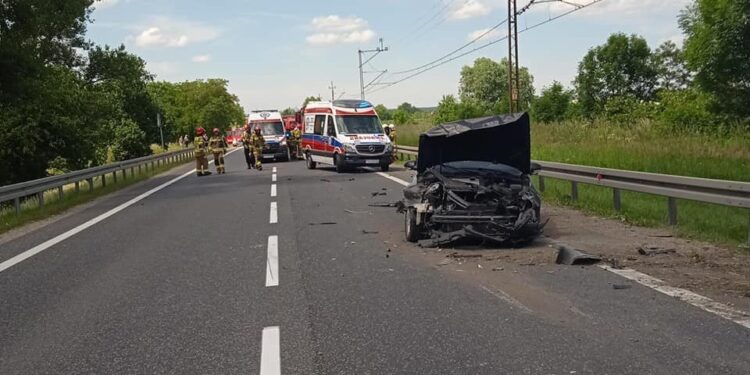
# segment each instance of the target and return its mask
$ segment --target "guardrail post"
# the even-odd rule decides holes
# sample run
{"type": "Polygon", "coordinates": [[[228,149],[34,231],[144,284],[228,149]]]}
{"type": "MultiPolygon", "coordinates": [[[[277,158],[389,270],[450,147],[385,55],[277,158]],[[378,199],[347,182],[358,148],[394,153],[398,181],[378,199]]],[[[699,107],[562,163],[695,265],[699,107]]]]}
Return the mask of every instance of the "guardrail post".
{"type": "Polygon", "coordinates": [[[80,190],[80,185],[79,181],[75,181],[75,191],[77,194],[80,190]]]}
{"type": "Polygon", "coordinates": [[[573,201],[577,201],[578,199],[578,185],[576,181],[571,181],[571,198],[573,201]]]}
{"type": "Polygon", "coordinates": [[[125,168],[122,169],[122,174],[123,180],[126,180],[127,178],[127,169],[125,168]]]}
{"type": "Polygon", "coordinates": [[[131,174],[131,178],[135,176],[135,174],[134,167],[131,167],[130,170],[131,174]]]}
{"type": "Polygon", "coordinates": [[[114,184],[117,184],[118,180],[117,175],[117,171],[113,171],[112,174],[113,174],[113,178],[114,184]]]}
{"type": "Polygon", "coordinates": [[[94,179],[92,178],[88,178],[87,181],[90,193],[91,192],[93,192],[94,188],[94,179]]]}
{"type": "Polygon", "coordinates": [[[63,186],[59,186],[58,189],[58,196],[61,201],[64,197],[64,191],[63,186]]]}
{"type": "Polygon", "coordinates": [[[539,175],[538,177],[539,185],[539,190],[540,192],[544,192],[545,190],[544,176],[539,175]]]}
{"type": "Polygon", "coordinates": [[[138,173],[139,175],[142,174],[142,166],[140,163],[138,166],[138,173]]]}
{"type": "Polygon", "coordinates": [[[19,196],[14,199],[14,203],[15,211],[16,215],[19,215],[21,211],[20,200],[19,196]]]}
{"type": "Polygon", "coordinates": [[[674,226],[678,225],[677,224],[677,203],[676,199],[672,197],[668,197],[668,217],[669,225],[674,226]]]}
{"type": "Polygon", "coordinates": [[[616,188],[613,188],[613,204],[615,211],[619,213],[621,210],[621,193],[620,189],[616,188]]]}
{"type": "Polygon", "coordinates": [[[37,193],[38,204],[40,209],[44,208],[44,192],[41,192],[37,193]]]}

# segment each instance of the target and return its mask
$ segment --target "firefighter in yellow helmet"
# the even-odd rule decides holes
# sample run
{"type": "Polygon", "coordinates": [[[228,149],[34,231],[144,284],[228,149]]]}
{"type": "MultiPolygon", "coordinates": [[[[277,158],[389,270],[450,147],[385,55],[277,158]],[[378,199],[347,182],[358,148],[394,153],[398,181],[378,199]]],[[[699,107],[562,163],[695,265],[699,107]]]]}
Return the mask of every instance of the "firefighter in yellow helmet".
{"type": "Polygon", "coordinates": [[[261,131],[260,127],[256,126],[253,133],[250,138],[250,142],[252,149],[253,154],[255,161],[255,168],[262,171],[262,165],[263,149],[265,145],[265,141],[261,131]]]}
{"type": "Polygon", "coordinates": [[[291,142],[290,146],[292,150],[292,154],[295,159],[300,157],[300,145],[302,137],[302,133],[299,125],[296,125],[291,133],[291,142]]]}
{"type": "Polygon", "coordinates": [[[208,166],[207,153],[208,143],[205,138],[205,129],[199,126],[196,130],[196,137],[194,138],[194,142],[195,148],[194,152],[196,160],[196,166],[197,176],[202,176],[209,175],[212,173],[208,170],[208,166]]]}
{"type": "Polygon", "coordinates": [[[214,128],[211,136],[208,143],[209,150],[213,155],[214,159],[214,163],[218,174],[225,174],[224,158],[225,152],[226,152],[227,144],[225,137],[223,136],[218,128],[214,128]]]}
{"type": "Polygon", "coordinates": [[[388,126],[389,130],[388,135],[390,139],[394,146],[396,145],[396,138],[397,140],[396,132],[396,128],[394,124],[391,124],[388,126]]]}

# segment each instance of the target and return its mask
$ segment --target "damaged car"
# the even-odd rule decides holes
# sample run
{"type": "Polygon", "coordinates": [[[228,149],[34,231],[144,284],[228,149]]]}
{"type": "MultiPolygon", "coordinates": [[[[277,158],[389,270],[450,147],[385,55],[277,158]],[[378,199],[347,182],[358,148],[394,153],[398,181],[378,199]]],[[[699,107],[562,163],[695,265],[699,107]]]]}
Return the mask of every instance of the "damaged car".
{"type": "Polygon", "coordinates": [[[530,147],[530,123],[528,113],[463,120],[442,124],[420,135],[418,156],[416,161],[407,162],[406,167],[417,171],[414,181],[404,189],[404,198],[401,209],[405,216],[406,239],[411,242],[417,242],[424,247],[436,247],[464,240],[472,240],[484,243],[515,246],[530,241],[540,234],[544,224],[540,221],[541,200],[531,181],[530,175],[540,168],[531,162],[530,147]]]}

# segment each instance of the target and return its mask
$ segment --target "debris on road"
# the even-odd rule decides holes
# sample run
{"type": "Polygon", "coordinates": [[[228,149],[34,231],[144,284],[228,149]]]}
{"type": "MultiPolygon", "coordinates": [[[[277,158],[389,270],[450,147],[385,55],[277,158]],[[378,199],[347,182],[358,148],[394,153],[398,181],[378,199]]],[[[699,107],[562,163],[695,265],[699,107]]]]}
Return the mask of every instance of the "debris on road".
{"type": "Polygon", "coordinates": [[[443,259],[436,265],[441,266],[443,266],[448,265],[453,263],[453,260],[451,259],[443,259]]]}
{"type": "Polygon", "coordinates": [[[494,271],[502,271],[505,269],[502,267],[495,267],[491,270],[494,271]]]}
{"type": "Polygon", "coordinates": [[[399,202],[390,203],[386,202],[380,202],[376,203],[368,204],[369,207],[402,207],[403,205],[403,203],[399,201],[399,202]]]}
{"type": "Polygon", "coordinates": [[[365,234],[377,234],[380,232],[376,231],[372,231],[364,230],[363,228],[362,233],[365,234]]]}
{"type": "Polygon", "coordinates": [[[371,195],[372,197],[381,196],[385,196],[388,194],[385,192],[372,192],[371,195]]]}
{"type": "Polygon", "coordinates": [[[631,284],[612,284],[613,289],[617,290],[621,290],[633,288],[631,284]]]}
{"type": "Polygon", "coordinates": [[[332,182],[330,180],[325,178],[321,178],[320,181],[324,182],[328,182],[328,183],[332,182]]]}
{"type": "Polygon", "coordinates": [[[557,245],[558,253],[556,260],[556,264],[575,265],[589,265],[597,263],[601,261],[600,257],[588,254],[580,250],[571,247],[566,245],[557,245]]]}
{"type": "Polygon", "coordinates": [[[335,225],[338,223],[334,222],[321,222],[317,223],[311,223],[307,224],[310,226],[323,225],[335,225]]]}
{"type": "Polygon", "coordinates": [[[647,245],[638,247],[637,252],[642,255],[651,256],[656,255],[669,254],[676,253],[676,249],[672,248],[663,248],[658,246],[650,245],[647,245]]]}
{"type": "Polygon", "coordinates": [[[356,211],[345,209],[344,211],[351,214],[371,214],[371,212],[369,211],[356,211]]]}
{"type": "Polygon", "coordinates": [[[471,254],[473,253],[468,254],[456,252],[452,252],[452,253],[446,255],[446,257],[451,258],[481,258],[484,256],[481,254],[471,254]]]}

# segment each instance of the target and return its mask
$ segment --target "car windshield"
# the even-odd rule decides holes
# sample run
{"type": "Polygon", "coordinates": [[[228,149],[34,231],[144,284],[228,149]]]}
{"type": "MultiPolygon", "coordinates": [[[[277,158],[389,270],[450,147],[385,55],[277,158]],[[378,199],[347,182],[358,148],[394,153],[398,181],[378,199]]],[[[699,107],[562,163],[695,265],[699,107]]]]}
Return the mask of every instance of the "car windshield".
{"type": "Polygon", "coordinates": [[[377,116],[336,116],[336,121],[337,129],[340,134],[383,134],[383,131],[381,123],[377,116]]]}
{"type": "Polygon", "coordinates": [[[284,134],[284,129],[283,125],[281,121],[277,122],[272,122],[260,123],[253,125],[260,127],[262,135],[267,136],[276,136],[284,134]]]}

